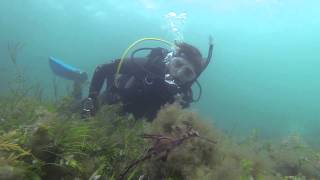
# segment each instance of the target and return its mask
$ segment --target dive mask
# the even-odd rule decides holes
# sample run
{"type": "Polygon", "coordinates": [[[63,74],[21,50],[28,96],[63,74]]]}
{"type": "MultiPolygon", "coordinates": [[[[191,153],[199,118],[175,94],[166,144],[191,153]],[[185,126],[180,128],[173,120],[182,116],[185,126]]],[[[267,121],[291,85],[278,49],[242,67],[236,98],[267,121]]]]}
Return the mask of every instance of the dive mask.
{"type": "Polygon", "coordinates": [[[164,60],[164,61],[168,70],[167,69],[167,73],[165,75],[165,81],[170,84],[182,85],[183,84],[193,81],[197,76],[193,65],[186,59],[182,56],[176,56],[175,57],[174,52],[169,52],[164,60]]]}

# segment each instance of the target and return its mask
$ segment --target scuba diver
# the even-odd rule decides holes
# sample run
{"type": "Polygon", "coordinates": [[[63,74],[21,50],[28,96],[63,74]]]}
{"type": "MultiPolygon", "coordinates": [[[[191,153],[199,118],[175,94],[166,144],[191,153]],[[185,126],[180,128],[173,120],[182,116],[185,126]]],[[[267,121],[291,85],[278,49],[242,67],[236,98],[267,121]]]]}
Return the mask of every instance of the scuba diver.
{"type": "MultiPolygon", "coordinates": [[[[90,84],[89,93],[88,97],[84,100],[83,104],[82,115],[87,116],[94,116],[97,111],[102,104],[111,104],[122,103],[123,113],[131,113],[136,118],[147,118],[147,120],[151,120],[155,118],[158,111],[163,105],[172,103],[178,101],[183,108],[188,107],[191,103],[199,100],[201,95],[201,87],[197,79],[209,64],[212,54],[213,46],[211,38],[209,38],[209,48],[208,57],[204,61],[199,50],[195,47],[184,42],[179,43],[175,42],[175,50],[170,50],[163,48],[141,48],[132,52],[130,57],[124,60],[124,56],[120,59],[115,60],[110,63],[100,65],[96,68],[90,84]],[[200,89],[198,98],[194,99],[191,87],[195,82],[200,89]],[[149,52],[146,57],[138,57],[134,56],[139,52],[149,52]],[[105,81],[106,87],[104,92],[99,94],[105,81]]],[[[127,50],[124,55],[134,46],[132,45],[127,50]]]]}
{"type": "Polygon", "coordinates": [[[123,112],[133,114],[135,118],[146,118],[150,120],[154,119],[158,111],[163,105],[178,102],[184,108],[189,107],[190,103],[195,102],[199,100],[202,92],[201,87],[197,80],[200,75],[206,68],[210,62],[213,49],[212,40],[210,36],[208,55],[205,61],[197,48],[184,42],[175,42],[175,45],[167,41],[155,38],[144,38],[137,41],[130,46],[124,53],[121,58],[115,60],[110,63],[99,65],[96,69],[92,78],[89,90],[89,94],[87,98],[82,101],[82,86],[87,81],[88,77],[87,73],[77,68],[73,67],[54,57],[49,58],[50,67],[54,74],[68,80],[73,80],[73,91],[72,95],[75,100],[74,107],[81,107],[81,115],[84,119],[94,115],[102,104],[114,104],[121,103],[123,112]],[[125,58],[129,51],[136,45],[146,40],[153,40],[160,41],[176,48],[172,50],[158,47],[156,48],[140,48],[133,51],[129,58],[125,58]],[[195,83],[199,86],[199,93],[198,97],[194,99],[191,86],[195,83]],[[144,57],[136,57],[136,54],[143,52],[149,54],[144,57]],[[104,92],[100,93],[105,82],[107,87],[104,92]]]}

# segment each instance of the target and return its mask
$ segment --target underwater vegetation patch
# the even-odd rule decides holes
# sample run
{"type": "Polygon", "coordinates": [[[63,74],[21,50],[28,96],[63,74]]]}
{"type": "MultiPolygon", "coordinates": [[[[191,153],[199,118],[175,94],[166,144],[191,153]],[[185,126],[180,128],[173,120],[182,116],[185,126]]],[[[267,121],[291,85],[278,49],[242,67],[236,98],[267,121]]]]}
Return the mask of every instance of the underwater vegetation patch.
{"type": "Polygon", "coordinates": [[[254,135],[241,142],[232,139],[209,123],[201,119],[196,113],[189,110],[184,110],[177,104],[169,105],[162,108],[156,119],[152,122],[136,119],[129,115],[120,115],[121,105],[109,106],[102,107],[97,116],[84,120],[76,113],[69,112],[65,109],[72,104],[71,98],[66,98],[54,105],[26,97],[23,101],[18,101],[13,97],[0,98],[1,105],[0,118],[0,179],[140,179],[220,179],[259,180],[278,179],[287,180],[320,179],[320,152],[310,147],[297,135],[290,136],[278,142],[272,142],[260,139],[254,135]]]}
{"type": "MultiPolygon", "coordinates": [[[[13,180],[28,180],[87,179],[92,180],[107,179],[120,180],[124,179],[181,180],[192,180],[196,179],[207,180],[301,180],[320,179],[320,151],[311,147],[299,135],[292,135],[276,142],[260,139],[255,130],[252,135],[241,141],[236,140],[215,127],[210,123],[202,119],[198,114],[187,109],[182,109],[178,104],[166,105],[159,112],[157,116],[152,122],[148,122],[143,119],[136,119],[131,115],[122,115],[121,110],[121,104],[101,107],[97,115],[83,120],[74,104],[72,96],[50,102],[43,101],[41,87],[31,85],[25,86],[27,82],[21,78],[21,72],[17,70],[17,80],[11,83],[12,94],[4,97],[0,97],[0,179],[13,180]]],[[[12,56],[12,62],[16,65],[16,56],[12,56]]],[[[14,49],[20,49],[19,45],[14,49]]]]}

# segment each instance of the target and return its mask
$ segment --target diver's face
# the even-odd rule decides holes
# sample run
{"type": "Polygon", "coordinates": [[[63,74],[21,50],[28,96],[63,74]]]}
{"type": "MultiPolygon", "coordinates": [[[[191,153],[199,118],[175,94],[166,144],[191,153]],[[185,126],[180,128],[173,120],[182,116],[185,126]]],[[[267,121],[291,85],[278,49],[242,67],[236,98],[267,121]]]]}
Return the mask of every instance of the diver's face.
{"type": "Polygon", "coordinates": [[[189,82],[190,82],[196,78],[196,75],[195,70],[191,63],[185,59],[181,57],[173,57],[168,65],[169,73],[176,79],[178,84],[183,84],[189,82]]]}

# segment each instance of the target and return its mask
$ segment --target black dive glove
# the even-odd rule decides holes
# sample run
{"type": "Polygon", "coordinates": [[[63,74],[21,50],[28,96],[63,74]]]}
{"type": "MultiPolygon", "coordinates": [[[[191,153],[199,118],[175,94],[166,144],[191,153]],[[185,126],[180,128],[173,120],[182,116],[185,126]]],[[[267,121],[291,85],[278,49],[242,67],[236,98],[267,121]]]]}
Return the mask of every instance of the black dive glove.
{"type": "Polygon", "coordinates": [[[88,117],[94,116],[94,115],[96,111],[95,103],[93,99],[94,98],[87,97],[89,98],[87,98],[82,102],[82,106],[81,117],[85,119],[86,118],[90,118],[88,117]]]}

